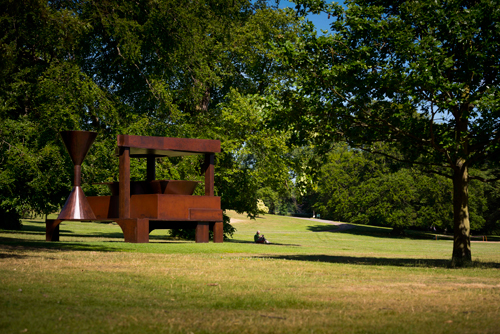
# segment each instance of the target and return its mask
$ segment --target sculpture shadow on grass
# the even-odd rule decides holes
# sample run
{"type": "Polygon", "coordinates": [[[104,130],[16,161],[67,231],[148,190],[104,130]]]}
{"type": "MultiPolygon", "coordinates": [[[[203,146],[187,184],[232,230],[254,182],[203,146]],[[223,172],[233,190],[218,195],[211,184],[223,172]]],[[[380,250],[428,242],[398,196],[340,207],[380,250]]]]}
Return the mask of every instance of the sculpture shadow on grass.
{"type": "MultiPolygon", "coordinates": [[[[74,232],[70,230],[64,229],[64,222],[59,225],[60,229],[59,233],[61,238],[68,237],[91,238],[102,238],[117,239],[116,242],[123,241],[124,237],[120,227],[114,223],[113,226],[117,232],[101,232],[93,231],[83,234],[79,234],[74,232]]],[[[26,221],[31,224],[24,224],[21,230],[1,230],[1,233],[6,234],[16,234],[39,235],[45,235],[46,231],[45,222],[43,221],[30,221],[26,221]]],[[[164,235],[150,235],[150,241],[161,240],[168,240],[170,241],[174,239],[164,235]]],[[[109,224],[107,221],[101,224],[109,224]]],[[[80,223],[84,224],[87,222],[82,222],[80,223]]],[[[114,242],[112,241],[104,241],[107,242],[114,242]]]]}
{"type": "MultiPolygon", "coordinates": [[[[371,266],[387,266],[410,267],[433,268],[452,268],[451,264],[451,260],[435,259],[420,259],[398,258],[359,257],[347,256],[323,255],[272,255],[270,256],[254,256],[254,258],[276,259],[296,261],[319,262],[339,264],[364,265],[371,266]]],[[[492,262],[482,262],[474,261],[469,266],[473,268],[491,268],[500,269],[500,263],[492,262]]]]}
{"type": "Polygon", "coordinates": [[[122,249],[114,247],[108,247],[104,242],[98,245],[85,243],[73,242],[63,242],[65,241],[53,242],[39,241],[35,240],[18,238],[0,238],[0,250],[7,250],[26,251],[35,250],[58,251],[64,250],[79,251],[88,251],[111,252],[116,252],[127,251],[127,249],[122,249]]]}
{"type": "MultiPolygon", "coordinates": [[[[83,234],[77,234],[70,230],[63,229],[63,225],[60,225],[60,229],[59,233],[61,238],[68,237],[86,237],[90,238],[94,237],[101,238],[119,238],[123,239],[123,234],[120,229],[120,232],[91,232],[83,234]]],[[[43,229],[37,226],[23,226],[22,230],[2,230],[1,232],[2,234],[31,235],[45,235],[46,231],[44,225],[43,229]]]]}

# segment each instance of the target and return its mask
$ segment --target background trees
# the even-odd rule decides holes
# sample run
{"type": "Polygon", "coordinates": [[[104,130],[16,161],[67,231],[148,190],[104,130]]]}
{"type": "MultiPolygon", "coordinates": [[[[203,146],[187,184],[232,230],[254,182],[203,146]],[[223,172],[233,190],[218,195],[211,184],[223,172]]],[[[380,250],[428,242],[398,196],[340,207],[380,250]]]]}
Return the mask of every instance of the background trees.
{"type": "Polygon", "coordinates": [[[67,128],[79,128],[87,124],[85,105],[94,104],[101,106],[97,110],[104,115],[110,110],[104,98],[105,94],[90,78],[79,70],[75,57],[78,40],[88,27],[79,18],[68,11],[51,8],[43,1],[27,1],[23,2],[3,1],[0,6],[0,29],[1,33],[0,56],[0,131],[1,135],[0,150],[0,198],[2,211],[14,213],[18,218],[21,213],[28,211],[47,213],[55,210],[67,193],[69,162],[63,155],[56,131],[67,128]]]}
{"type": "MultiPolygon", "coordinates": [[[[380,155],[376,155],[360,150],[350,148],[344,144],[337,144],[330,152],[318,175],[316,197],[313,207],[324,218],[361,224],[376,225],[394,227],[393,233],[399,235],[406,229],[432,230],[433,231],[453,231],[452,181],[440,175],[423,173],[419,170],[380,155]]],[[[488,184],[476,180],[470,190],[470,205],[471,229],[475,234],[495,231],[487,210],[496,210],[488,204],[498,200],[498,194],[491,190],[488,184]]],[[[388,153],[387,147],[379,147],[378,149],[388,153]]],[[[471,174],[477,174],[478,170],[471,170],[471,174]]]]}
{"type": "MultiPolygon", "coordinates": [[[[265,44],[279,38],[289,38],[298,31],[295,18],[289,11],[271,10],[264,2],[234,1],[213,1],[189,2],[172,0],[158,1],[33,1],[3,1],[0,5],[0,111],[1,115],[0,134],[0,205],[4,215],[8,212],[46,214],[57,210],[69,192],[72,168],[58,135],[58,131],[71,129],[94,130],[99,134],[82,167],[84,190],[89,195],[106,193],[106,189],[91,183],[109,181],[117,177],[117,161],[114,155],[116,133],[222,139],[224,153],[217,155],[216,193],[222,196],[223,209],[229,208],[255,215],[258,211],[256,192],[261,183],[281,179],[287,171],[264,158],[273,150],[279,160],[282,136],[263,129],[260,116],[254,116],[247,106],[249,97],[263,91],[272,77],[276,77],[276,64],[265,44]]],[[[197,158],[188,157],[184,159],[163,159],[158,167],[158,177],[200,179],[197,158]]],[[[132,179],[140,179],[145,177],[145,161],[133,160],[132,179]]]]}

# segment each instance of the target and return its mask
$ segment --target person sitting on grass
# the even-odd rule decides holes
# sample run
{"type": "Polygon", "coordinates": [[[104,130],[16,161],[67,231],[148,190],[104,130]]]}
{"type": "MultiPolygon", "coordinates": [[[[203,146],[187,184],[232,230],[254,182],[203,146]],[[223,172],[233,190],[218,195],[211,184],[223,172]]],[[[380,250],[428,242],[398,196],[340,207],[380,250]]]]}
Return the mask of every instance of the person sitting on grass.
{"type": "Polygon", "coordinates": [[[260,232],[261,231],[257,231],[254,237],[255,244],[256,243],[262,243],[269,244],[270,242],[266,239],[265,238],[263,234],[261,237],[260,232]]]}

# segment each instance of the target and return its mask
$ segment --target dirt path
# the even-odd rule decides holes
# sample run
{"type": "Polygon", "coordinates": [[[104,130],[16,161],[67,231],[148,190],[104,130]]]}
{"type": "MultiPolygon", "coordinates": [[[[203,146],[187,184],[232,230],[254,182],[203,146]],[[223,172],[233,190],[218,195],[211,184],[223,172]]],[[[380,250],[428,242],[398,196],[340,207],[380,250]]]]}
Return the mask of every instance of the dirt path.
{"type": "Polygon", "coordinates": [[[357,226],[345,223],[332,221],[319,219],[313,218],[292,217],[290,215],[290,218],[294,218],[299,219],[313,221],[321,223],[329,224],[333,225],[338,226],[337,228],[327,231],[328,232],[339,232],[355,228],[357,226]]]}

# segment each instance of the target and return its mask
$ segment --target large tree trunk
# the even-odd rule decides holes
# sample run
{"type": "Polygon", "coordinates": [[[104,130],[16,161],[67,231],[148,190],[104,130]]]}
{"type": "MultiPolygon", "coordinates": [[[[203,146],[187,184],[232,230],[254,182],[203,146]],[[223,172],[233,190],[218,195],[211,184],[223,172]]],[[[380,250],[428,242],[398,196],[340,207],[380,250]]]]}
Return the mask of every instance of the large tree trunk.
{"type": "Polygon", "coordinates": [[[453,185],[454,231],[454,242],[452,260],[452,266],[461,266],[471,261],[470,234],[470,225],[468,207],[468,168],[463,159],[460,159],[457,164],[454,170],[453,185]]]}

